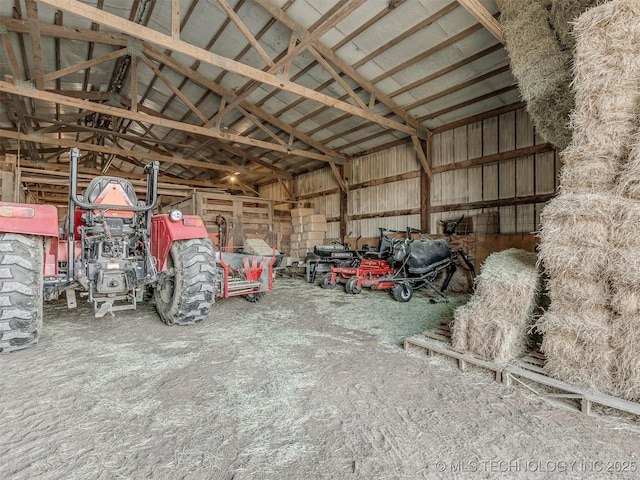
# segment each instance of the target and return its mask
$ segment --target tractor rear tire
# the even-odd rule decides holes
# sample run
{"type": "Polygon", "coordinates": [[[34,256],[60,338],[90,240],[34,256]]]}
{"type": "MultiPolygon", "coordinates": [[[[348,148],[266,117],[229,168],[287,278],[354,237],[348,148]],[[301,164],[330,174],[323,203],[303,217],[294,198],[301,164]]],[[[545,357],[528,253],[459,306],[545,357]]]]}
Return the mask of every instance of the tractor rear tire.
{"type": "Polygon", "coordinates": [[[7,352],[23,349],[36,344],[42,329],[43,307],[43,278],[44,250],[42,238],[38,236],[23,235],[10,233],[0,233],[0,352],[7,352]]]}
{"type": "Polygon", "coordinates": [[[391,292],[396,301],[404,303],[411,300],[413,294],[413,290],[411,286],[407,284],[399,283],[394,285],[391,292]]]}
{"type": "Polygon", "coordinates": [[[154,295],[156,308],[163,322],[169,325],[188,325],[198,323],[208,315],[215,301],[217,278],[217,270],[212,241],[208,238],[173,241],[167,261],[169,268],[174,268],[176,274],[165,281],[165,285],[154,288],[154,295]]]}

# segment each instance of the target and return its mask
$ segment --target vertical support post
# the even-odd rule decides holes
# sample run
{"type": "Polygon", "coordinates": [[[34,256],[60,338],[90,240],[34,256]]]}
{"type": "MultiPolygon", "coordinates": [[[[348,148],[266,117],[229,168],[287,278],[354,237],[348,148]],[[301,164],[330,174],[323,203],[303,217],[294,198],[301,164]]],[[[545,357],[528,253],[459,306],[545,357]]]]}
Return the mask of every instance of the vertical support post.
{"type": "MultiPolygon", "coordinates": [[[[429,174],[422,168],[420,177],[421,183],[421,208],[420,215],[421,229],[423,233],[436,233],[431,231],[431,218],[430,214],[431,206],[430,201],[432,176],[428,175],[429,174]]],[[[432,165],[432,133],[428,131],[426,142],[421,142],[421,147],[424,148],[425,156],[430,169],[432,165]]]]}
{"type": "MultiPolygon", "coordinates": [[[[341,242],[344,242],[347,234],[347,217],[348,195],[348,187],[346,191],[341,189],[339,194],[340,196],[339,204],[340,212],[340,229],[339,233],[341,242]]],[[[345,175],[345,171],[348,171],[348,164],[349,160],[346,158],[344,164],[339,167],[340,176],[345,179],[345,182],[348,186],[349,180],[345,175]]]]}

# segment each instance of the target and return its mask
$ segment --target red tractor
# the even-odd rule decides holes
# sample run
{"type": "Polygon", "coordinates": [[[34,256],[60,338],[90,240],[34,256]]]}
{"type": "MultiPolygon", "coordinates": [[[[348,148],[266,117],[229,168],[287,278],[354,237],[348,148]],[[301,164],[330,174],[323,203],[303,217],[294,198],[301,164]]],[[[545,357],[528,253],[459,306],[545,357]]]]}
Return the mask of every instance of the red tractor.
{"type": "Polygon", "coordinates": [[[62,226],[58,228],[58,211],[52,206],[0,202],[0,352],[25,348],[37,342],[42,326],[43,300],[56,300],[64,292],[69,309],[76,307],[76,292],[92,304],[96,318],[120,310],[134,309],[152,291],[159,316],[168,325],[183,325],[197,323],[207,316],[215,301],[217,273],[213,246],[200,216],[182,214],[177,209],[163,215],[153,215],[152,210],[156,207],[159,164],[153,161],[144,169],[147,176],[146,200],[138,200],[133,187],[126,179],[98,175],[81,195],[77,193],[79,149],[73,148],[70,157],[70,191],[68,212],[62,226]]]}

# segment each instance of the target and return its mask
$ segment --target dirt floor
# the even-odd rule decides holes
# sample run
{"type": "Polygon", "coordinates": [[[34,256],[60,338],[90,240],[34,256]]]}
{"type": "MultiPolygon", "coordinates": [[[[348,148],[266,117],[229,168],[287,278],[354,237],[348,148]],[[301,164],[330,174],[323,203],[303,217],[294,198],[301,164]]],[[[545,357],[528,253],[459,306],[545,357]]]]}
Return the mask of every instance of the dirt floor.
{"type": "Polygon", "coordinates": [[[303,280],[277,278],[274,291],[256,305],[239,298],[218,300],[210,317],[194,327],[168,327],[161,323],[152,305],[144,305],[134,312],[119,312],[114,318],[94,319],[87,304],[70,312],[63,301],[45,307],[45,329],[37,347],[0,356],[0,479],[113,479],[117,478],[198,479],[332,479],[529,478],[639,478],[640,427],[635,418],[610,413],[596,418],[554,405],[521,387],[505,387],[482,370],[460,371],[447,358],[402,349],[402,340],[450,317],[453,308],[467,300],[460,295],[447,304],[430,305],[425,291],[419,291],[410,303],[400,304],[384,292],[366,291],[356,296],[312,286],[303,280]]]}

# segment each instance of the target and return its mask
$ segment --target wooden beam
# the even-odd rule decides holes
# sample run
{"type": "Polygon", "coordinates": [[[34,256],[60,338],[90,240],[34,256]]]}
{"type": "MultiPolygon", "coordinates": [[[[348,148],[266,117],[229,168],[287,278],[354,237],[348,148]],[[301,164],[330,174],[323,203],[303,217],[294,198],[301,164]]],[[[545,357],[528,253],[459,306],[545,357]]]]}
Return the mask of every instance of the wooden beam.
{"type": "Polygon", "coordinates": [[[203,123],[207,123],[208,119],[178,88],[154,65],[152,61],[148,59],[144,54],[141,57],[142,60],[153,73],[183,102],[203,123]]]}
{"type": "Polygon", "coordinates": [[[0,37],[2,40],[5,51],[6,52],[12,74],[15,80],[23,80],[24,78],[20,70],[18,63],[16,54],[12,44],[11,39],[8,33],[0,35],[0,37]]]}
{"type": "MultiPolygon", "coordinates": [[[[431,233],[431,190],[432,178],[428,177],[425,172],[421,171],[420,183],[421,199],[420,229],[424,233],[431,233]]],[[[430,132],[427,137],[425,148],[428,164],[432,166],[433,144],[433,136],[430,132]]]]}
{"type": "Polygon", "coordinates": [[[441,212],[467,210],[473,210],[485,208],[494,208],[498,207],[522,205],[526,204],[543,203],[548,201],[555,197],[556,193],[552,193],[548,194],[544,194],[527,196],[516,196],[516,197],[482,201],[465,203],[441,205],[431,207],[431,212],[441,212]]]}
{"type": "MultiPolygon", "coordinates": [[[[221,171],[227,173],[231,173],[238,172],[247,174],[251,172],[241,167],[224,165],[207,162],[188,159],[184,159],[152,152],[146,152],[116,148],[82,142],[61,138],[42,137],[5,130],[0,130],[0,137],[9,138],[16,140],[22,140],[71,148],[78,148],[85,151],[92,151],[129,157],[152,160],[156,160],[166,163],[185,166],[191,166],[206,170],[221,171]]],[[[266,176],[274,176],[271,172],[261,172],[260,174],[266,176]]]]}
{"type": "Polygon", "coordinates": [[[37,4],[35,0],[26,0],[26,6],[28,21],[30,28],[29,35],[31,42],[32,56],[34,68],[35,81],[36,87],[40,90],[44,90],[44,86],[42,60],[41,40],[41,36],[38,19],[37,4]]]}
{"type": "Polygon", "coordinates": [[[82,110],[87,110],[132,120],[136,120],[208,137],[220,139],[290,154],[321,161],[331,161],[326,155],[317,154],[304,150],[295,149],[291,150],[284,146],[245,137],[225,132],[217,132],[213,130],[164,118],[131,111],[124,109],[73,98],[44,91],[34,90],[20,90],[10,83],[0,81],[0,91],[15,95],[38,99],[75,107],[82,110]]]}
{"type": "Polygon", "coordinates": [[[127,49],[123,48],[95,58],[86,61],[71,65],[70,66],[48,74],[43,77],[45,83],[65,76],[82,70],[86,70],[96,65],[110,61],[121,57],[127,54],[127,49]]]}
{"type": "Polygon", "coordinates": [[[130,108],[132,112],[138,112],[138,87],[138,56],[132,55],[130,58],[130,97],[131,103],[130,108]]]}
{"type": "Polygon", "coordinates": [[[171,36],[159,32],[150,28],[139,25],[112,14],[99,10],[94,7],[81,3],[75,0],[39,0],[43,3],[93,21],[136,38],[162,46],[214,66],[307,98],[314,101],[351,114],[380,124],[388,128],[410,134],[415,133],[415,128],[393,121],[316,91],[310,88],[289,82],[269,73],[203,49],[183,41],[174,41],[171,36]]]}
{"type": "MultiPolygon", "coordinates": [[[[95,30],[85,30],[72,27],[58,26],[39,22],[40,35],[79,41],[100,43],[108,45],[125,46],[127,42],[126,35],[118,33],[112,33],[102,32],[95,30]]],[[[30,29],[29,23],[25,20],[2,18],[0,22],[6,26],[8,31],[20,33],[29,33],[30,29]]]]}
{"type": "MultiPolygon", "coordinates": [[[[373,107],[364,103],[356,94],[346,82],[320,54],[312,45],[307,50],[313,55],[317,62],[325,68],[325,69],[333,78],[343,89],[361,108],[365,109],[367,108],[372,109],[373,107]]],[[[375,94],[371,94],[372,97],[375,98],[375,94]]]]}
{"type": "Polygon", "coordinates": [[[421,142],[417,136],[413,135],[412,134],[411,138],[414,148],[425,173],[426,173],[430,181],[432,177],[432,170],[429,164],[423,147],[421,142]]]}
{"type": "Polygon", "coordinates": [[[479,0],[457,0],[459,4],[465,8],[470,13],[501,43],[505,44],[501,25],[485,7],[481,4],[479,0]]]}
{"type": "MultiPolygon", "coordinates": [[[[301,35],[300,42],[291,49],[289,48],[284,56],[281,56],[266,72],[276,74],[282,68],[284,70],[289,63],[297,56],[303,52],[312,42],[319,38],[345,18],[362,4],[365,0],[350,0],[350,4],[338,14],[333,16],[330,20],[326,21],[318,28],[311,32],[304,30],[304,34],[301,35]]],[[[225,110],[211,120],[214,121],[224,116],[259,87],[260,84],[256,82],[249,82],[241,88],[238,96],[229,104],[225,110]]],[[[272,13],[270,9],[281,11],[278,7],[273,6],[269,1],[266,6],[258,1],[258,2],[267,12],[272,13]]],[[[289,82],[289,78],[282,75],[281,80],[289,82]]],[[[316,87],[315,91],[320,91],[316,87]]]]}
{"type": "Polygon", "coordinates": [[[524,157],[527,156],[554,151],[555,147],[548,143],[516,149],[476,158],[470,159],[436,167],[432,170],[434,174],[449,171],[478,166],[501,161],[524,157]]]}
{"type": "MultiPolygon", "coordinates": [[[[35,177],[33,183],[39,183],[37,179],[41,179],[43,174],[68,178],[69,172],[69,163],[38,163],[26,161],[21,161],[21,167],[23,172],[39,175],[41,177],[35,177]]],[[[174,185],[180,185],[184,187],[196,187],[209,189],[214,188],[240,190],[239,188],[226,184],[213,183],[215,182],[180,178],[164,175],[159,175],[158,181],[168,184],[165,186],[174,185]]],[[[85,167],[79,167],[80,175],[87,174],[92,176],[101,175],[101,171],[97,169],[92,169],[85,167]]],[[[126,177],[129,179],[135,179],[144,182],[146,179],[146,175],[129,172],[126,177]]]]}
{"type": "Polygon", "coordinates": [[[180,0],[171,0],[171,31],[172,37],[174,41],[180,41],[180,0]]]}
{"type": "Polygon", "coordinates": [[[369,188],[375,186],[382,185],[394,182],[420,177],[420,171],[411,171],[405,173],[381,178],[370,180],[363,182],[349,185],[349,190],[355,190],[363,188],[369,188]]]}
{"type": "Polygon", "coordinates": [[[257,52],[266,64],[270,67],[274,65],[273,61],[264,49],[256,39],[233,9],[229,5],[226,0],[218,0],[218,4],[224,9],[228,16],[257,52]]]}
{"type": "MultiPolygon", "coordinates": [[[[333,161],[338,164],[342,163],[343,156],[323,144],[272,115],[250,103],[241,101],[240,105],[247,110],[258,117],[263,119],[284,131],[293,135],[308,145],[328,155],[323,161],[333,161]]],[[[145,47],[144,50],[147,55],[161,62],[178,73],[179,73],[205,88],[212,91],[221,97],[221,106],[226,102],[225,98],[235,99],[236,95],[232,92],[226,89],[199,73],[175,61],[167,55],[149,47],[145,47]]]]}
{"type": "MultiPolygon", "coordinates": [[[[377,98],[403,120],[411,128],[403,133],[415,134],[416,121],[403,109],[398,106],[391,98],[375,86],[376,81],[370,81],[358,73],[357,70],[337,56],[334,51],[320,42],[313,39],[310,44],[323,56],[346,74],[355,80],[361,87],[370,92],[375,94],[377,98]]],[[[302,32],[306,41],[309,37],[310,33],[303,26],[299,24],[289,16],[280,8],[274,5],[268,0],[254,0],[271,15],[290,29],[295,32],[302,32]]]]}
{"type": "Polygon", "coordinates": [[[412,209],[408,209],[389,211],[368,213],[366,214],[350,215],[347,217],[349,221],[353,221],[373,218],[386,217],[397,216],[416,215],[420,215],[420,208],[414,208],[412,209]]]}

